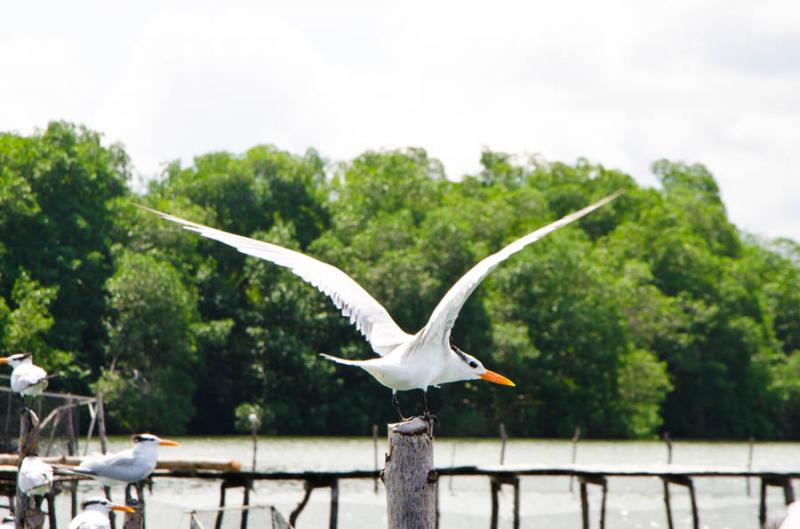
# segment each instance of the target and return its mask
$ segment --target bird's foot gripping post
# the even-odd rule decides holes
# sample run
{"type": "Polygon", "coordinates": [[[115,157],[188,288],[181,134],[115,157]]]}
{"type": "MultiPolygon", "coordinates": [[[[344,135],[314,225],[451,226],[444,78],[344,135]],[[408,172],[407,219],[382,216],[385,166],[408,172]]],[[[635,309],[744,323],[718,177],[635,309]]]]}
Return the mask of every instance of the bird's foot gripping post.
{"type": "Polygon", "coordinates": [[[389,529],[434,529],[436,525],[436,490],[438,478],[433,462],[433,421],[417,417],[407,421],[388,425],[389,450],[382,478],[386,488],[389,529]]]}

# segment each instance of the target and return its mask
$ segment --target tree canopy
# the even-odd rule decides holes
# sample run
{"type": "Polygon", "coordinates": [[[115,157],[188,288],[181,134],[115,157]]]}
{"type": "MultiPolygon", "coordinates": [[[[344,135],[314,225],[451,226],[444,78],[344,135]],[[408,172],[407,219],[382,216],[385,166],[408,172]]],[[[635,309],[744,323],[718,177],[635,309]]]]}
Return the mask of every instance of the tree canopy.
{"type": "MultiPolygon", "coordinates": [[[[592,437],[647,437],[666,429],[675,436],[784,438],[800,436],[800,248],[795,241],[761,239],[739,231],[729,220],[714,177],[703,165],[659,160],[652,165],[661,185],[641,188],[630,176],[593,162],[551,163],[485,150],[478,174],[447,178],[442,164],[418,148],[368,152],[343,163],[326,162],[313,150],[298,155],[263,144],[240,154],[218,152],[198,156],[188,167],[174,161],[144,192],[131,189],[128,157],[121,146],[105,146],[99,133],[57,121],[34,135],[0,134],[0,346],[5,353],[28,349],[45,368],[63,375],[53,384],[74,391],[104,391],[116,431],[145,429],[169,433],[230,433],[247,405],[261,410],[262,432],[292,434],[359,434],[392,417],[389,392],[361,370],[334,365],[319,356],[319,352],[350,358],[369,358],[371,349],[323,295],[286,270],[193,235],[131,206],[133,201],[218,228],[300,250],[343,269],[383,304],[403,329],[415,333],[450,286],[477,261],[515,239],[622,187],[627,193],[611,204],[520,252],[495,270],[470,298],[456,322],[452,342],[518,383],[514,390],[471,381],[431,391],[431,405],[443,419],[443,434],[488,435],[502,422],[518,436],[568,436],[578,425],[592,437]]],[[[418,409],[421,396],[412,392],[400,396],[405,409],[418,409]]]]}

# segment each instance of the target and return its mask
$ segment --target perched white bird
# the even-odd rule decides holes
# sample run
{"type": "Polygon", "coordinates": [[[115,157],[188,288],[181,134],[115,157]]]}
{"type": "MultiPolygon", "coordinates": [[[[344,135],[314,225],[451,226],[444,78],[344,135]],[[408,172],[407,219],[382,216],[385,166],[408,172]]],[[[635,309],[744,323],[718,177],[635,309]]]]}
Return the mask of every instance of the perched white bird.
{"type": "Polygon", "coordinates": [[[485,368],[479,360],[450,344],[451,330],[460,311],[469,296],[492,270],[507,258],[548,234],[582,217],[606,204],[623,192],[619,191],[583,209],[566,216],[513,242],[498,252],[480,261],[454,284],[435,308],[426,326],[414,335],[406,333],[393,320],[387,311],[358,284],[338,268],[301,253],[272,244],[218,230],[145,207],[140,207],[206,237],[231,246],[245,254],[257,257],[287,268],[331,298],[336,306],[366,338],[379,358],[364,360],[349,360],[322,354],[326,358],[342,364],[361,367],[383,384],[393,390],[393,405],[402,419],[396,395],[397,391],[419,389],[423,390],[423,402],[426,416],[428,412],[426,393],[428,387],[459,381],[481,379],[500,384],[514,386],[511,380],[485,368]]]}
{"type": "Polygon", "coordinates": [[[19,353],[8,357],[0,358],[0,364],[7,364],[12,366],[13,370],[11,376],[11,387],[14,392],[18,393],[22,396],[36,396],[41,394],[46,388],[48,384],[48,376],[45,370],[40,367],[33,364],[32,353],[19,353]]]}
{"type": "Polygon", "coordinates": [[[111,510],[127,512],[134,512],[133,508],[123,505],[114,504],[107,499],[101,496],[97,496],[89,498],[81,504],[82,511],[69,523],[68,529],[111,529],[109,514],[111,510]]]}
{"type": "Polygon", "coordinates": [[[178,442],[161,439],[154,435],[145,433],[132,435],[133,448],[114,454],[91,456],[83,460],[79,466],[67,470],[73,473],[91,477],[106,486],[110,486],[120,483],[131,483],[140,481],[148,477],[154,470],[156,466],[159,446],[179,446],[178,442]]]}
{"type": "Polygon", "coordinates": [[[0,521],[0,529],[15,529],[15,518],[13,514],[5,514],[0,521]]]}
{"type": "Polygon", "coordinates": [[[18,487],[25,495],[43,495],[49,493],[53,480],[53,467],[35,456],[29,456],[24,458],[18,472],[18,487]]]}

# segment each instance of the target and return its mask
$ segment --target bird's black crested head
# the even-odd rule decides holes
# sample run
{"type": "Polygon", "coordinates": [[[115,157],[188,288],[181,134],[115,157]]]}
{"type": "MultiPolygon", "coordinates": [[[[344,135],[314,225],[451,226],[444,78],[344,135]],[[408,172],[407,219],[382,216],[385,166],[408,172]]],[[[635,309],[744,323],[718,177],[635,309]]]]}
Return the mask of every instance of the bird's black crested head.
{"type": "Polygon", "coordinates": [[[157,436],[147,433],[141,434],[135,434],[130,438],[134,444],[145,442],[153,442],[157,443],[161,440],[157,436]]]}
{"type": "Polygon", "coordinates": [[[90,498],[81,503],[81,508],[85,510],[88,507],[92,505],[111,505],[111,502],[107,499],[103,497],[99,496],[95,496],[90,498]]]}
{"type": "Polygon", "coordinates": [[[472,357],[455,346],[451,345],[451,349],[458,358],[471,368],[476,369],[480,364],[472,357]]]}

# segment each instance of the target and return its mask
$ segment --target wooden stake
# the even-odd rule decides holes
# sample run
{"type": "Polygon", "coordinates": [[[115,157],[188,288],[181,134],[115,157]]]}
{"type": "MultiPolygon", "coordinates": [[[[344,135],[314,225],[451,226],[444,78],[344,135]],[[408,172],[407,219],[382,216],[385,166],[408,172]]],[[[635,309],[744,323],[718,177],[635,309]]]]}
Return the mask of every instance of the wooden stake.
{"type": "MultiPolygon", "coordinates": [[[[576,426],[572,440],[572,445],[571,464],[576,464],[577,444],[580,438],[581,430],[580,426],[576,426]]],[[[569,490],[571,494],[574,489],[574,475],[571,475],[570,478],[569,490]]]]}
{"type": "MultiPolygon", "coordinates": [[[[25,457],[38,455],[39,419],[33,411],[24,406],[21,413],[20,424],[19,453],[18,451],[19,462],[18,471],[25,457]]],[[[39,506],[18,489],[16,493],[15,526],[21,529],[41,529],[44,525],[46,514],[40,510],[39,506]]]]}
{"type": "Polygon", "coordinates": [[[505,454],[506,450],[506,446],[508,438],[506,430],[504,423],[500,423],[499,430],[500,437],[501,441],[500,464],[504,464],[505,454]]]}
{"type": "Polygon", "coordinates": [[[143,529],[144,525],[144,516],[143,505],[135,499],[131,498],[126,501],[128,506],[134,508],[135,512],[125,514],[122,529],[143,529]]]}
{"type": "MultiPolygon", "coordinates": [[[[748,455],[747,468],[748,471],[752,470],[752,466],[754,445],[754,437],[750,436],[749,441],[748,455]]],[[[748,497],[751,496],[751,487],[750,478],[749,475],[746,479],[746,492],[748,497]]]]}
{"type": "MultiPolygon", "coordinates": [[[[377,424],[373,424],[372,430],[374,455],[373,461],[375,470],[378,471],[378,431],[379,429],[377,424]]],[[[377,477],[374,481],[374,493],[377,494],[378,492],[378,481],[377,477]]]]}
{"type": "Polygon", "coordinates": [[[387,493],[388,529],[434,529],[436,521],[436,498],[437,477],[433,462],[433,435],[431,422],[418,417],[405,422],[388,425],[389,447],[383,477],[387,493]]]}

